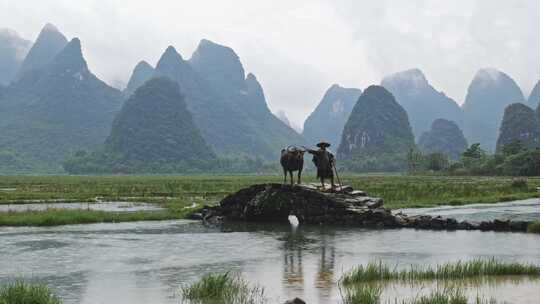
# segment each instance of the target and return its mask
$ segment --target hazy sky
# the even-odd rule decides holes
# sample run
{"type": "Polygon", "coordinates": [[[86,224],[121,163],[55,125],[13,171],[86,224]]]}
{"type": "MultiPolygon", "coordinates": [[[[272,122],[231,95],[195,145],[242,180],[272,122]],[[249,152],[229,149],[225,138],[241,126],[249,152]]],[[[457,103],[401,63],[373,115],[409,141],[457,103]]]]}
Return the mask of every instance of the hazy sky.
{"type": "Polygon", "coordinates": [[[320,100],[326,89],[333,83],[363,89],[372,84],[378,84],[385,74],[415,67],[422,69],[433,86],[462,104],[469,83],[478,68],[493,67],[503,70],[516,80],[527,96],[534,85],[540,78],[540,1],[485,0],[481,1],[465,0],[393,0],[362,1],[358,0],[241,0],[215,1],[203,0],[100,0],[0,0],[0,27],[12,28],[25,38],[34,40],[42,26],[47,22],[55,24],[68,38],[79,37],[82,41],[84,53],[92,71],[109,83],[115,85],[126,82],[135,64],[143,58],[153,65],[168,45],[174,45],[184,58],[189,58],[201,38],[205,38],[230,46],[238,53],[247,72],[253,72],[262,84],[272,111],[284,108],[291,120],[300,125],[320,100]]]}

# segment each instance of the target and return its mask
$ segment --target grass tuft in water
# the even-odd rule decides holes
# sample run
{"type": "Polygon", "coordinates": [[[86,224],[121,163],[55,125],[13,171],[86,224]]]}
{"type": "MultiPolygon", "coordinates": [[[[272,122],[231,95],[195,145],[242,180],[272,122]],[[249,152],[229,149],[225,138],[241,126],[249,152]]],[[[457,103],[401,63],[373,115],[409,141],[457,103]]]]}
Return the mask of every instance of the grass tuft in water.
{"type": "Polygon", "coordinates": [[[529,232],[536,233],[540,233],[540,220],[538,220],[534,222],[530,224],[529,223],[528,230],[529,232]]]}
{"type": "Polygon", "coordinates": [[[380,286],[368,285],[360,285],[350,289],[345,289],[345,291],[342,291],[343,304],[379,304],[381,301],[382,288],[380,286]]]}
{"type": "Polygon", "coordinates": [[[39,284],[32,284],[21,281],[16,281],[16,282],[0,287],[0,304],[60,304],[62,303],[59,298],[55,296],[47,286],[39,284]]]}
{"type": "Polygon", "coordinates": [[[392,269],[387,265],[381,262],[370,263],[366,266],[360,265],[344,275],[341,280],[344,285],[376,281],[396,280],[405,281],[432,280],[442,280],[459,279],[490,276],[504,276],[517,275],[540,276],[540,266],[530,264],[528,265],[515,262],[511,263],[498,261],[494,259],[483,260],[479,259],[465,262],[460,261],[453,263],[447,263],[431,267],[422,267],[412,266],[408,269],[398,270],[392,269]]]}
{"type": "Polygon", "coordinates": [[[444,289],[442,290],[433,290],[430,294],[421,296],[420,297],[409,302],[403,302],[403,304],[468,304],[468,299],[460,289],[444,289]]]}
{"type": "Polygon", "coordinates": [[[257,285],[253,286],[237,275],[228,272],[221,274],[209,274],[204,276],[198,281],[190,285],[181,287],[181,293],[184,300],[188,303],[201,304],[205,303],[224,304],[259,304],[266,303],[266,299],[264,293],[264,289],[257,285]]]}

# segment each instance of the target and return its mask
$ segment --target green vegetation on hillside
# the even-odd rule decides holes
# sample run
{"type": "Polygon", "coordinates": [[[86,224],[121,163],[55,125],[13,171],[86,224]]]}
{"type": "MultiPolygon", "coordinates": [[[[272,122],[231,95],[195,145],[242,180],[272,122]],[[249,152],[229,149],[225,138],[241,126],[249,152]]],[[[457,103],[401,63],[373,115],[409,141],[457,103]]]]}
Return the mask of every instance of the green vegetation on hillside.
{"type": "Polygon", "coordinates": [[[455,122],[443,119],[437,119],[432,123],[431,128],[428,132],[424,132],[418,141],[418,146],[421,151],[426,154],[437,153],[442,153],[453,159],[459,159],[460,155],[465,151],[468,145],[463,133],[455,122]]]}
{"type": "Polygon", "coordinates": [[[415,147],[414,137],[406,112],[396,101],[390,92],[379,86],[370,86],[363,93],[354,107],[344,128],[341,141],[338,150],[338,159],[343,159],[342,165],[352,171],[402,171],[406,169],[406,155],[408,150],[415,147]]]}
{"type": "Polygon", "coordinates": [[[505,146],[511,144],[516,141],[519,141],[526,149],[532,149],[540,147],[540,126],[537,120],[535,112],[533,109],[521,103],[515,103],[506,107],[500,128],[496,151],[499,153],[503,150],[505,146]]]}
{"type": "Polygon", "coordinates": [[[10,86],[0,103],[0,152],[6,159],[0,162],[0,173],[28,173],[63,172],[61,163],[75,151],[94,148],[102,143],[109,132],[114,115],[121,105],[121,93],[103,82],[91,73],[83,56],[79,39],[74,38],[49,62],[43,63],[37,71],[34,64],[19,80],[10,86]],[[9,158],[14,159],[13,163],[9,158]]]}
{"type": "Polygon", "coordinates": [[[114,120],[110,134],[106,140],[104,151],[86,155],[80,155],[64,163],[64,168],[71,173],[97,173],[110,172],[114,173],[183,172],[190,170],[209,170],[216,164],[217,158],[212,149],[208,146],[195,126],[191,115],[188,111],[178,84],[166,78],[155,78],[148,81],[135,92],[124,104],[114,120]]]}

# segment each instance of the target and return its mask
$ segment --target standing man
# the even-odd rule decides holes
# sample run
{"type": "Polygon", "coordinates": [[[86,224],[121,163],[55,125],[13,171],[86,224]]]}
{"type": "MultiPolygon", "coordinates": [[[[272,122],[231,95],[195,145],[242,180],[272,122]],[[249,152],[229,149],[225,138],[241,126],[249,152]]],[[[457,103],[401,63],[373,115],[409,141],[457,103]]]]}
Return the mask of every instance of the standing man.
{"type": "Polygon", "coordinates": [[[323,189],[325,188],[325,179],[330,177],[332,190],[335,188],[334,180],[333,167],[335,164],[335,159],[334,155],[330,152],[326,150],[331,144],[324,141],[320,141],[316,146],[320,149],[316,150],[307,149],[308,153],[313,154],[313,161],[317,169],[317,178],[319,178],[323,189]]]}

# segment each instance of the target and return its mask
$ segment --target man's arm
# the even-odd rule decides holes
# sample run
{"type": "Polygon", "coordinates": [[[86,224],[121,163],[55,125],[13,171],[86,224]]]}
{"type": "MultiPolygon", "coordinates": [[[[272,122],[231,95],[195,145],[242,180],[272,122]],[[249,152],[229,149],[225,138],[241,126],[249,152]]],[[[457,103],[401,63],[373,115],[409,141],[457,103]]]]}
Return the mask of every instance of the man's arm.
{"type": "Polygon", "coordinates": [[[307,149],[306,150],[308,153],[316,155],[318,151],[317,150],[307,149]]]}

